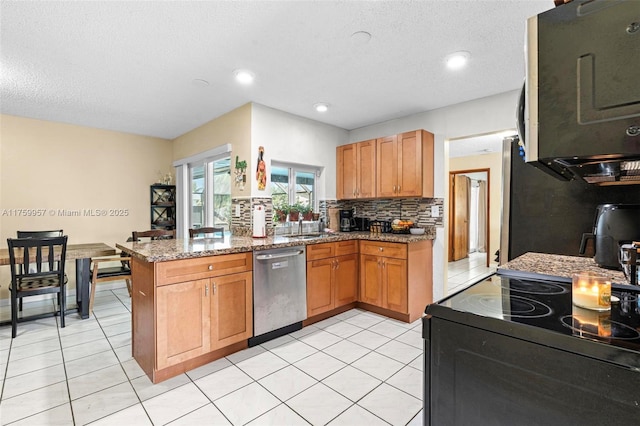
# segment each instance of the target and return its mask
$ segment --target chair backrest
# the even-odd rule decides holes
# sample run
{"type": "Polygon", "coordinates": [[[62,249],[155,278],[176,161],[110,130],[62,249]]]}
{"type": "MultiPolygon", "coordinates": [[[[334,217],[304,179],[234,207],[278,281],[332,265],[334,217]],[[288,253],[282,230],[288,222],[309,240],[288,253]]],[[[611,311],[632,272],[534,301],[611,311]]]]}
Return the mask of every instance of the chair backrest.
{"type": "Polygon", "coordinates": [[[220,238],[224,239],[224,228],[220,227],[203,227],[199,228],[193,228],[189,229],[190,238],[195,238],[193,237],[199,236],[211,238],[220,238]]]}
{"type": "Polygon", "coordinates": [[[132,231],[132,237],[133,241],[138,241],[142,238],[150,238],[151,240],[166,239],[171,239],[175,238],[175,230],[153,229],[155,230],[141,231],[132,231]]]}
{"type": "Polygon", "coordinates": [[[46,231],[17,231],[17,238],[34,238],[55,237],[63,237],[63,230],[48,230],[46,231]]]}
{"type": "Polygon", "coordinates": [[[62,237],[26,238],[7,239],[11,270],[12,281],[15,282],[23,278],[44,276],[59,275],[60,282],[64,282],[64,277],[67,242],[67,235],[62,237]]]}

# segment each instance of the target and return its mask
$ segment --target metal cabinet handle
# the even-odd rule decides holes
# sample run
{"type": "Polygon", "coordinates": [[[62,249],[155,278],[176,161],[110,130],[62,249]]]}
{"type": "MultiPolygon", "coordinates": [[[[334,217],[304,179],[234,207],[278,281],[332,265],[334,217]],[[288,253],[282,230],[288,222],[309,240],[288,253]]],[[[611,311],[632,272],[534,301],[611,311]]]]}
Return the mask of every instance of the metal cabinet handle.
{"type": "Polygon", "coordinates": [[[205,296],[208,296],[209,288],[208,284],[205,284],[205,296]]]}
{"type": "Polygon", "coordinates": [[[217,294],[216,293],[216,283],[213,283],[213,295],[217,294]]]}
{"type": "Polygon", "coordinates": [[[383,250],[383,247],[379,247],[379,251],[382,252],[383,252],[384,248],[383,250]]]}
{"type": "Polygon", "coordinates": [[[395,193],[396,191],[396,185],[394,185],[393,188],[392,192],[395,193]]]}
{"type": "Polygon", "coordinates": [[[339,269],[339,262],[337,259],[335,262],[335,268],[336,270],[339,269]]]}
{"type": "Polygon", "coordinates": [[[278,254],[260,255],[256,256],[257,261],[258,260],[267,260],[281,258],[290,257],[303,254],[303,250],[295,250],[297,251],[292,251],[284,253],[278,254]]]}
{"type": "Polygon", "coordinates": [[[208,270],[211,270],[209,271],[213,270],[213,265],[209,265],[208,268],[208,270]]]}
{"type": "Polygon", "coordinates": [[[140,291],[139,292],[141,295],[146,297],[146,294],[144,292],[140,291]]]}
{"type": "Polygon", "coordinates": [[[400,193],[401,191],[401,187],[402,186],[398,185],[398,191],[396,192],[400,193]]]}

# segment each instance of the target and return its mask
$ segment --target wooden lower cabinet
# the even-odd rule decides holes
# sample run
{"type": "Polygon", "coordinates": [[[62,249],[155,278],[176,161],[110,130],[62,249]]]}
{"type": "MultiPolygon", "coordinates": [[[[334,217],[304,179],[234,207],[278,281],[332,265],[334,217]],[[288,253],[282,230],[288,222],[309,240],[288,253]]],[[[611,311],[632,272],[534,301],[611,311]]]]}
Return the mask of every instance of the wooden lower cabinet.
{"type": "Polygon", "coordinates": [[[360,241],[360,291],[359,302],[375,307],[398,314],[396,318],[411,322],[421,317],[427,304],[432,302],[432,241],[422,241],[409,244],[367,241],[360,241]]]}
{"type": "Polygon", "coordinates": [[[174,284],[158,287],[156,299],[157,315],[157,368],[161,369],[187,360],[203,354],[210,350],[210,303],[209,298],[205,293],[205,286],[209,284],[209,279],[174,284]]]}
{"type": "Polygon", "coordinates": [[[210,337],[211,349],[215,350],[247,339],[253,336],[253,330],[252,311],[253,307],[252,294],[252,272],[246,272],[219,277],[211,280],[212,284],[213,295],[210,299],[211,303],[211,333],[210,337]]]}
{"type": "Polygon", "coordinates": [[[357,292],[358,270],[357,241],[348,241],[348,246],[342,242],[311,245],[307,247],[307,316],[311,317],[351,303],[356,301],[358,296],[357,292]],[[350,251],[354,253],[334,256],[335,253],[343,253],[350,251]]]}
{"type": "MultiPolygon", "coordinates": [[[[168,265],[149,263],[134,258],[132,265],[133,290],[132,295],[132,348],[134,357],[154,384],[227,355],[247,346],[247,339],[253,336],[252,299],[252,271],[236,272],[238,265],[228,268],[235,273],[225,274],[224,268],[212,268],[211,277],[175,282],[175,277],[170,280],[159,278],[158,270],[168,269],[168,265]]],[[[203,275],[201,266],[187,260],[185,271],[186,276],[203,275]]],[[[242,258],[245,254],[215,256],[225,258],[232,264],[243,262],[242,258]]],[[[177,264],[170,268],[183,267],[177,264]]],[[[247,268],[252,267],[249,261],[247,268]]]]}

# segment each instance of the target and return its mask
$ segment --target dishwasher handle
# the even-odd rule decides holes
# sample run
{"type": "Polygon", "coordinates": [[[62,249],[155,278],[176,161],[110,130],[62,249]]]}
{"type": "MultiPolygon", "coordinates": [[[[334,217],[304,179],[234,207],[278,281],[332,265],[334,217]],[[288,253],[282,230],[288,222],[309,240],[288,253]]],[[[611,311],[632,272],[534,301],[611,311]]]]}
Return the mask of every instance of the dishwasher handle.
{"type": "Polygon", "coordinates": [[[256,258],[258,260],[267,260],[283,258],[297,256],[302,254],[305,252],[302,250],[297,250],[293,251],[277,254],[257,255],[256,258]]]}

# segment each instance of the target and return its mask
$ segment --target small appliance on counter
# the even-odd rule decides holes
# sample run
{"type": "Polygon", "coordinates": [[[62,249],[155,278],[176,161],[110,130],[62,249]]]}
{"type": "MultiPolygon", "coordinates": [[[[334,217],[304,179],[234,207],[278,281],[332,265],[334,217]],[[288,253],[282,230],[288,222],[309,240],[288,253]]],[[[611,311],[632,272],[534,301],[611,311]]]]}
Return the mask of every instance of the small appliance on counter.
{"type": "Polygon", "coordinates": [[[348,210],[342,209],[344,210],[340,210],[340,232],[351,232],[355,226],[355,220],[353,216],[353,210],[348,210]]]}
{"type": "Polygon", "coordinates": [[[593,229],[592,233],[583,233],[579,254],[584,254],[586,250],[586,245],[588,240],[595,240],[595,253],[594,260],[598,266],[611,269],[620,269],[619,257],[620,245],[635,241],[640,241],[640,204],[602,204],[597,207],[593,229]]]}
{"type": "Polygon", "coordinates": [[[355,227],[351,230],[356,231],[369,231],[370,224],[370,220],[368,218],[362,217],[354,217],[355,227]]]}

